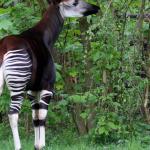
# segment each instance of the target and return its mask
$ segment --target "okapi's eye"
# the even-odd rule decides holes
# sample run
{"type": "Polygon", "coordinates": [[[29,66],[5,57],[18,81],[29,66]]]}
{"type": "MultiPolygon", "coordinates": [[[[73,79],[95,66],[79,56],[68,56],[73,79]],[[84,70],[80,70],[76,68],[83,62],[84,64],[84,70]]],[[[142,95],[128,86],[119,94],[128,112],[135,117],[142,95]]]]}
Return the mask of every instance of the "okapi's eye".
{"type": "Polygon", "coordinates": [[[74,4],[73,2],[73,6],[77,6],[78,4],[78,0],[75,0],[74,4]]]}

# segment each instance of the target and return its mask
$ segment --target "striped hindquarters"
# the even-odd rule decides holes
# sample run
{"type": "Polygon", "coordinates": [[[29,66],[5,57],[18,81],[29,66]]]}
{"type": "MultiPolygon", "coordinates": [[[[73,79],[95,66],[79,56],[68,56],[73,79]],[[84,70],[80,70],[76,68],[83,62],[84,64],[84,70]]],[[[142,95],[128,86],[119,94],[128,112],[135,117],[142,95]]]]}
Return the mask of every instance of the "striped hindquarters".
{"type": "Polygon", "coordinates": [[[11,102],[10,109],[12,109],[11,111],[17,110],[18,111],[19,111],[22,103],[23,99],[24,92],[27,85],[27,84],[31,78],[32,68],[32,62],[29,55],[26,50],[22,49],[18,49],[20,50],[14,50],[7,52],[4,56],[3,67],[4,77],[9,90],[10,90],[11,98],[11,102]]]}

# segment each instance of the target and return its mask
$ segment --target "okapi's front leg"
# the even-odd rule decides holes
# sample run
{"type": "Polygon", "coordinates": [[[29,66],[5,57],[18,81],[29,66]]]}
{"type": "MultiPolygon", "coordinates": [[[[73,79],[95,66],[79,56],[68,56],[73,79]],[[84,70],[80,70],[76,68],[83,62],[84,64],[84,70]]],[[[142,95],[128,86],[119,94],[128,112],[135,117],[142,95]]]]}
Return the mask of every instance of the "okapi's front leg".
{"type": "Polygon", "coordinates": [[[33,109],[33,107],[34,109],[37,104],[38,106],[37,93],[37,92],[32,91],[28,91],[27,94],[27,96],[31,103],[32,111],[33,109]]]}
{"type": "Polygon", "coordinates": [[[51,91],[43,90],[42,92],[41,90],[40,97],[39,105],[38,107],[36,106],[33,111],[34,111],[33,116],[34,121],[32,122],[34,122],[35,138],[35,149],[37,150],[41,150],[45,145],[45,124],[48,108],[49,103],[51,98],[53,94],[51,91]]]}
{"type": "MultiPolygon", "coordinates": [[[[31,103],[32,112],[32,116],[34,127],[34,129],[35,135],[37,134],[35,127],[35,121],[38,121],[39,119],[38,115],[39,117],[38,113],[39,115],[39,104],[37,98],[37,92],[29,91],[27,92],[27,96],[31,103]]],[[[35,142],[34,142],[35,144],[37,140],[37,136],[36,135],[35,138],[35,142]]]]}

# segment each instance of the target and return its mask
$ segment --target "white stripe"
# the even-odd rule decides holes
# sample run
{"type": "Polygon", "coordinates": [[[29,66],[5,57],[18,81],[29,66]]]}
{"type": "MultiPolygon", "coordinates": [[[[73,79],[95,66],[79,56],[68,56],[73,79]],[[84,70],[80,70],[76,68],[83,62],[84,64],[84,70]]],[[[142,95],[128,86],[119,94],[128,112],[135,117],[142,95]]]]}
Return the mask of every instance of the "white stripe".
{"type": "Polygon", "coordinates": [[[14,103],[18,104],[22,104],[23,100],[19,100],[17,97],[17,101],[13,101],[12,99],[11,103],[16,104],[14,103]]]}
{"type": "MultiPolygon", "coordinates": [[[[11,104],[10,108],[11,107],[12,108],[13,107],[17,109],[15,106],[19,107],[20,109],[21,107],[21,105],[15,104],[11,104]]],[[[19,111],[19,110],[18,109],[18,111],[19,111]]]]}
{"type": "Polygon", "coordinates": [[[38,149],[42,149],[45,145],[45,127],[43,126],[39,126],[41,127],[36,127],[34,128],[35,134],[35,147],[38,149]]]}
{"type": "MultiPolygon", "coordinates": [[[[14,56],[16,56],[16,54],[15,53],[7,54],[7,52],[4,56],[3,61],[4,61],[10,57],[14,56]]],[[[24,57],[29,55],[25,54],[19,54],[17,53],[17,57],[16,58],[20,56],[24,56],[24,57]]],[[[11,59],[12,58],[10,58],[10,59],[11,59]]]]}
{"type": "Polygon", "coordinates": [[[25,49],[18,49],[14,50],[10,50],[7,52],[8,54],[14,52],[16,52],[24,50],[25,49]]]}
{"type": "MultiPolygon", "coordinates": [[[[32,74],[30,73],[23,73],[17,72],[17,75],[22,75],[23,76],[24,75],[25,76],[29,74],[32,74]]],[[[14,72],[11,72],[11,75],[16,75],[16,72],[12,71],[14,72]]]]}
{"type": "Polygon", "coordinates": [[[18,131],[18,114],[12,114],[14,115],[9,115],[9,120],[10,124],[13,134],[14,143],[15,147],[15,150],[20,150],[21,149],[21,145],[18,131]]]}
{"type": "Polygon", "coordinates": [[[53,93],[50,91],[46,90],[42,90],[40,94],[40,99],[42,97],[46,94],[53,96],[53,93]]]}
{"type": "Polygon", "coordinates": [[[19,56],[18,57],[14,55],[16,57],[10,58],[8,60],[8,58],[4,60],[5,62],[9,63],[14,62],[18,62],[17,58],[18,59],[20,60],[18,61],[24,61],[25,59],[25,61],[29,59],[31,57],[28,56],[24,58],[23,58],[19,56]]]}
{"type": "Polygon", "coordinates": [[[15,57],[4,60],[7,62],[12,61],[17,61],[17,58],[19,58],[19,60],[26,60],[30,58],[29,56],[28,56],[24,58],[20,57],[15,57]]]}
{"type": "Polygon", "coordinates": [[[9,107],[13,109],[14,109],[18,111],[20,110],[15,107],[11,106],[9,107]]]}
{"type": "MultiPolygon", "coordinates": [[[[19,61],[15,61],[17,62],[12,61],[14,62],[6,62],[9,64],[6,64],[5,68],[6,67],[8,66],[6,65],[10,65],[8,67],[15,65],[17,65],[17,64],[20,65],[25,65],[25,66],[20,66],[23,67],[27,67],[31,65],[29,64],[28,66],[27,63],[30,63],[32,61],[27,61],[26,60],[26,65],[23,63],[25,62],[19,61]]],[[[19,66],[15,66],[17,67],[19,66]]]]}
{"type": "Polygon", "coordinates": [[[37,103],[35,102],[31,102],[31,106],[35,105],[37,103]]]}
{"type": "Polygon", "coordinates": [[[10,92],[11,96],[13,96],[23,94],[23,91],[16,92],[10,91],[11,93],[10,92]]]}
{"type": "MultiPolygon", "coordinates": [[[[16,91],[16,92],[19,92],[19,91],[16,91],[16,90],[24,90],[24,88],[26,87],[26,85],[22,86],[22,88],[20,87],[19,89],[17,86],[19,85],[17,84],[16,87],[11,85],[11,84],[8,84],[8,88],[9,88],[9,90],[11,90],[13,92],[14,91],[15,92],[16,91]]],[[[21,91],[20,92],[21,92],[21,91]]]]}
{"type": "Polygon", "coordinates": [[[7,82],[11,82],[15,80],[16,81],[20,81],[21,78],[21,81],[26,81],[26,80],[30,78],[28,77],[12,77],[14,78],[10,77],[6,77],[6,79],[9,81],[7,82]]]}
{"type": "Polygon", "coordinates": [[[48,104],[42,100],[40,100],[40,102],[48,106],[48,104]]]}
{"type": "MultiPolygon", "coordinates": [[[[27,68],[32,66],[30,65],[28,66],[5,66],[7,70],[8,67],[10,69],[9,67],[11,67],[11,69],[14,69],[27,68]],[[16,68],[16,67],[17,67],[18,68],[16,68]]],[[[16,70],[16,71],[17,71],[18,70],[16,70]]]]}

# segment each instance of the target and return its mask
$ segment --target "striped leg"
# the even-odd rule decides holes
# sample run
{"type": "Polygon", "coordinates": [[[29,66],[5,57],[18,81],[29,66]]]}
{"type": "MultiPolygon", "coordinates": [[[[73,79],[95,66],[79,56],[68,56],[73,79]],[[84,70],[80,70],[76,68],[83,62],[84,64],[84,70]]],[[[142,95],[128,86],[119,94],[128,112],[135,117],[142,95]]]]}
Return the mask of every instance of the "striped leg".
{"type": "Polygon", "coordinates": [[[9,115],[9,120],[13,135],[14,142],[15,148],[15,150],[19,150],[21,149],[21,145],[19,136],[18,127],[19,111],[21,107],[23,99],[23,95],[22,94],[20,95],[12,96],[11,99],[11,103],[9,112],[8,117],[9,115]]]}
{"type": "Polygon", "coordinates": [[[4,77],[9,90],[10,90],[11,100],[11,102],[9,112],[9,117],[10,125],[12,130],[14,142],[15,150],[19,150],[21,149],[21,145],[18,131],[18,127],[19,111],[20,111],[24,96],[24,91],[26,86],[28,82],[31,77],[31,68],[32,64],[30,58],[25,50],[19,49],[21,50],[15,50],[7,52],[4,57],[3,67],[4,77]]]}
{"type": "MultiPolygon", "coordinates": [[[[28,90],[27,94],[29,101],[30,99],[32,110],[32,115],[33,122],[34,124],[35,120],[38,120],[39,108],[39,104],[37,100],[37,92],[29,91],[28,90]]],[[[37,136],[35,136],[35,142],[34,142],[35,144],[37,140],[37,136]]],[[[36,134],[36,130],[34,129],[35,130],[35,134],[36,134]]]]}
{"type": "Polygon", "coordinates": [[[33,118],[34,116],[34,122],[35,138],[35,149],[37,150],[41,150],[45,145],[45,124],[48,108],[48,107],[50,100],[51,96],[52,98],[53,93],[49,91],[45,90],[43,90],[40,94],[39,108],[37,108],[39,107],[35,108],[35,112],[33,118]]]}
{"type": "Polygon", "coordinates": [[[28,99],[30,100],[32,109],[38,104],[37,98],[37,94],[39,93],[32,91],[28,91],[27,94],[28,99]]]}

